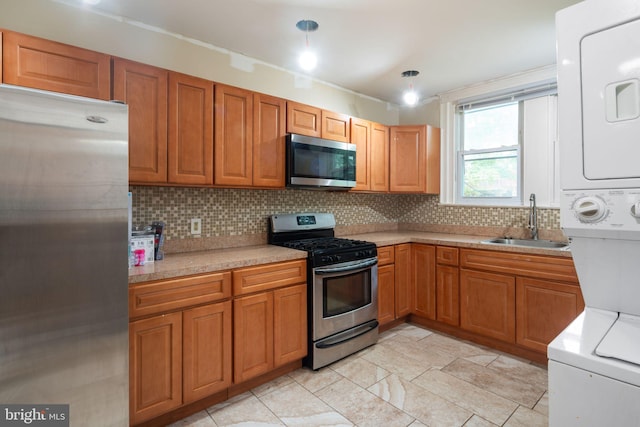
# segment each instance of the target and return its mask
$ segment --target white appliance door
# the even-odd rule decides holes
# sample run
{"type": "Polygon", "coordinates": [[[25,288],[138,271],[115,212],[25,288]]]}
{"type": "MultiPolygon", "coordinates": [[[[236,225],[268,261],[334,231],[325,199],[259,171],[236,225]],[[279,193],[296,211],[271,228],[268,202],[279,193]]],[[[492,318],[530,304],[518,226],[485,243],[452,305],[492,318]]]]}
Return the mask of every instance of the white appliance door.
{"type": "Polygon", "coordinates": [[[640,78],[640,20],[635,20],[630,22],[585,36],[581,42],[581,61],[583,122],[584,176],[590,180],[640,178],[640,164],[638,160],[640,153],[640,78]]]}

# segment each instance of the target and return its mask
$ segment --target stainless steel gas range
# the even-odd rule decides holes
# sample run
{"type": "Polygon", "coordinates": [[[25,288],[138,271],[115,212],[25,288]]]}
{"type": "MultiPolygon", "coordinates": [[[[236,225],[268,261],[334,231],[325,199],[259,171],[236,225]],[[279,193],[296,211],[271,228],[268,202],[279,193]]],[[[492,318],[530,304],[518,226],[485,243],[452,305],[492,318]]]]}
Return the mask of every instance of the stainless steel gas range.
{"type": "Polygon", "coordinates": [[[378,337],[377,270],[377,251],[375,243],[334,237],[335,219],[331,213],[305,213],[299,214],[272,215],[269,219],[269,243],[308,252],[308,305],[309,351],[303,363],[315,370],[347,356],[377,342],[378,337]]]}

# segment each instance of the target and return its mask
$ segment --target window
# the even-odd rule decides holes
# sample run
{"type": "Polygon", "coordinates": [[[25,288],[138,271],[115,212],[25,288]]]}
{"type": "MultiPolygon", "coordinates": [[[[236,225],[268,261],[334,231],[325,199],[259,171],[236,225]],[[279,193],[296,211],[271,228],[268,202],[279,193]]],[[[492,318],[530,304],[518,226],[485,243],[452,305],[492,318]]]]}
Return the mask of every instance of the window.
{"type": "Polygon", "coordinates": [[[459,187],[457,193],[458,203],[483,204],[519,204],[521,200],[521,146],[522,124],[521,114],[522,102],[511,102],[477,108],[466,108],[460,105],[458,121],[461,128],[458,152],[459,187]]]}
{"type": "Polygon", "coordinates": [[[539,207],[559,207],[559,172],[557,158],[557,102],[554,66],[533,71],[473,85],[440,95],[440,121],[442,129],[440,203],[445,204],[508,206],[527,206],[530,194],[535,192],[539,207]]]}

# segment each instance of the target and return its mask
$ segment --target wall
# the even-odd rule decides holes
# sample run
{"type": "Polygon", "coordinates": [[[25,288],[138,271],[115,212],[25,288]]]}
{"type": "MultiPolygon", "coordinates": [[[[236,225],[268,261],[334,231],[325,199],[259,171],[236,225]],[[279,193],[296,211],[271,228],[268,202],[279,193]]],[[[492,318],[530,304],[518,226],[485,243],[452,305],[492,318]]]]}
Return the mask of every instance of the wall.
{"type": "MultiPolygon", "coordinates": [[[[270,215],[282,213],[307,212],[332,212],[336,217],[336,234],[341,235],[355,234],[367,232],[406,229],[497,236],[521,237],[525,235],[529,211],[524,208],[506,208],[443,206],[439,205],[437,196],[429,195],[373,194],[351,192],[332,192],[294,189],[278,190],[158,187],[133,186],[133,224],[147,224],[155,220],[163,220],[167,225],[166,251],[170,253],[227,247],[262,244],[267,242],[267,220],[270,215]],[[202,236],[196,239],[189,234],[191,218],[202,218],[202,236]]],[[[539,209],[540,238],[561,238],[558,210],[539,209]]]]}

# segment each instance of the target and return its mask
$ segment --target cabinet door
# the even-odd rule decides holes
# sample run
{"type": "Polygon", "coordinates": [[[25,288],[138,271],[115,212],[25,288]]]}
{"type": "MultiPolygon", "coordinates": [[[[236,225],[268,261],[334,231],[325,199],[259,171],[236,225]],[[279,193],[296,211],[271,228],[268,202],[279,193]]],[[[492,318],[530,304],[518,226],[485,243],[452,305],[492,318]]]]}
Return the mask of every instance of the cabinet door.
{"type": "Polygon", "coordinates": [[[167,137],[168,91],[168,72],[162,69],[126,60],[115,58],[113,62],[113,98],[128,103],[129,111],[129,178],[130,182],[149,183],[162,183],[167,182],[167,137]]]}
{"type": "Polygon", "coordinates": [[[413,306],[412,298],[413,294],[412,289],[412,273],[411,244],[396,245],[394,254],[395,260],[395,318],[397,318],[410,314],[413,306]]]}
{"type": "Polygon", "coordinates": [[[427,142],[426,177],[426,193],[433,194],[439,194],[440,190],[440,128],[431,126],[427,126],[426,136],[427,142]]]}
{"type": "Polygon", "coordinates": [[[253,93],[247,90],[216,84],[215,92],[215,185],[250,186],[252,185],[253,141],[252,131],[253,127],[253,93]]]}
{"type": "Polygon", "coordinates": [[[286,101],[282,99],[255,93],[254,95],[253,130],[253,186],[281,188],[285,186],[285,158],[286,118],[286,101]]]}
{"type": "Polygon", "coordinates": [[[274,365],[273,306],[273,292],[269,291],[249,296],[234,299],[234,382],[237,384],[271,370],[274,365]]]}
{"type": "Polygon", "coordinates": [[[232,383],[232,308],[231,301],[226,301],[187,310],[183,313],[183,380],[184,403],[193,402],[227,388],[232,383]]]}
{"type": "Polygon", "coordinates": [[[370,188],[372,191],[383,192],[389,191],[389,127],[376,123],[372,123],[371,128],[370,161],[370,188]]]}
{"type": "Polygon", "coordinates": [[[459,274],[458,267],[438,264],[436,268],[436,319],[441,322],[457,326],[459,325],[459,274]]]}
{"type": "Polygon", "coordinates": [[[413,282],[412,287],[414,291],[412,313],[425,318],[435,320],[436,316],[436,250],[435,246],[419,244],[412,244],[412,252],[413,282]]]}
{"type": "Polygon", "coordinates": [[[351,143],[356,144],[356,185],[352,190],[370,190],[370,175],[371,171],[370,166],[370,141],[371,127],[370,122],[361,119],[353,118],[351,122],[351,143]]]}
{"type": "Polygon", "coordinates": [[[394,320],[395,318],[395,297],[394,299],[395,290],[394,286],[395,282],[395,266],[392,264],[381,266],[378,267],[378,321],[380,325],[384,325],[394,320]]]}
{"type": "Polygon", "coordinates": [[[301,359],[307,355],[307,283],[278,289],[273,292],[274,296],[273,300],[274,310],[274,366],[277,367],[290,362],[301,359]]]}
{"type": "Polygon", "coordinates": [[[172,183],[187,184],[213,184],[213,83],[206,80],[182,74],[171,72],[169,76],[169,118],[168,151],[168,181],[172,183]]]}
{"type": "Polygon", "coordinates": [[[343,114],[322,110],[321,115],[322,123],[321,138],[344,142],[350,142],[350,116],[343,114]]]}
{"type": "Polygon", "coordinates": [[[515,342],[515,277],[513,276],[460,269],[460,296],[461,300],[460,315],[461,328],[507,342],[515,342]]]}
{"type": "Polygon", "coordinates": [[[546,354],[548,344],[572,321],[584,310],[584,303],[579,286],[570,284],[530,278],[518,277],[516,283],[516,302],[517,322],[516,337],[517,343],[546,354]]]}
{"type": "Polygon", "coordinates": [[[110,99],[111,80],[110,57],[104,54],[27,35],[6,31],[3,35],[3,62],[3,82],[10,84],[63,93],[106,100],[110,99]]]}
{"type": "Polygon", "coordinates": [[[426,126],[392,126],[390,129],[390,192],[424,192],[426,188],[426,126]]]}
{"type": "Polygon", "coordinates": [[[182,313],[178,312],[129,323],[129,338],[130,370],[129,375],[130,399],[130,412],[131,424],[135,424],[155,417],[182,405],[182,313]]]}
{"type": "Polygon", "coordinates": [[[287,103],[287,132],[297,134],[319,137],[321,136],[321,109],[314,107],[289,101],[287,103]]]}

